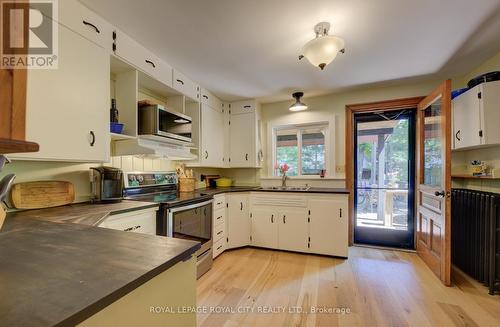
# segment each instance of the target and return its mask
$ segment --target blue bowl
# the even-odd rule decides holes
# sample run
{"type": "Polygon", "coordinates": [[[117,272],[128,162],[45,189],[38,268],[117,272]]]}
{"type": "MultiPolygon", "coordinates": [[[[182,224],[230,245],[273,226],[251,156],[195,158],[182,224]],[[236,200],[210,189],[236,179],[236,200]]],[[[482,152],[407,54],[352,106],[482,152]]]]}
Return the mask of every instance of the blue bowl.
{"type": "Polygon", "coordinates": [[[453,90],[451,93],[451,99],[453,99],[458,96],[462,94],[468,90],[470,89],[467,86],[466,88],[456,89],[458,90],[453,90]]]}
{"type": "Polygon", "coordinates": [[[118,123],[110,122],[110,132],[118,134],[121,134],[123,130],[124,126],[124,124],[118,123]]]}

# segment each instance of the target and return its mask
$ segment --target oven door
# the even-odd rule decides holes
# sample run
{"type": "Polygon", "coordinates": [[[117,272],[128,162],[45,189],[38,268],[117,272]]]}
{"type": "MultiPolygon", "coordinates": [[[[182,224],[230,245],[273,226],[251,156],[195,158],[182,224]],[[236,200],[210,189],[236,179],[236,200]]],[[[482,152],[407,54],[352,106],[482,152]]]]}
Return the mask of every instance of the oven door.
{"type": "Polygon", "coordinates": [[[206,243],[211,243],[212,235],[212,204],[213,200],[206,201],[168,209],[167,226],[167,236],[177,238],[192,240],[201,242],[203,248],[206,243]]]}

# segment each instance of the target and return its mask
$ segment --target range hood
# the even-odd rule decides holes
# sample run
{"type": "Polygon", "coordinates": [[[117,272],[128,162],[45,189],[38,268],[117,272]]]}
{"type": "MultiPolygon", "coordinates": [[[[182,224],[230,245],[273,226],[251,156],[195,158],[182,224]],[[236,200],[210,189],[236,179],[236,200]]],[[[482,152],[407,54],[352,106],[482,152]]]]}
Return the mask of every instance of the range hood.
{"type": "Polygon", "coordinates": [[[193,160],[197,159],[197,156],[191,153],[191,146],[184,144],[184,145],[167,142],[164,142],[165,138],[154,136],[142,135],[137,138],[133,139],[115,141],[113,147],[113,156],[142,155],[153,157],[163,158],[171,160],[193,160]]]}

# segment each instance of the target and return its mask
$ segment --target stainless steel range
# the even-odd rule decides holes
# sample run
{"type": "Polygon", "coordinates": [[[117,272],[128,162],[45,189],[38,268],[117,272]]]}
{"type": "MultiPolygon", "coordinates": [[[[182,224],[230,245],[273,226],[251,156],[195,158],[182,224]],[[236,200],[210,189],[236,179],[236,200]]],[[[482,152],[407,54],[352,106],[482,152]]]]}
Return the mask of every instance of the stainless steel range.
{"type": "Polygon", "coordinates": [[[213,198],[209,195],[194,192],[192,193],[178,193],[176,188],[177,182],[176,172],[128,172],[124,174],[124,199],[160,203],[157,219],[157,235],[179,238],[197,241],[201,242],[201,247],[196,254],[197,256],[197,277],[199,277],[209,270],[212,265],[212,206],[213,198]]]}

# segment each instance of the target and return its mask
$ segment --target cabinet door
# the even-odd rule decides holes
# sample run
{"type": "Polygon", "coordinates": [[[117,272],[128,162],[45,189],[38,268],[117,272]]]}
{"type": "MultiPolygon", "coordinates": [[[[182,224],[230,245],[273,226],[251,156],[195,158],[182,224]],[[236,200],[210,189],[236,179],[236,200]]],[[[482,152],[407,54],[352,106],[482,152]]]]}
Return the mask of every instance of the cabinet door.
{"type": "Polygon", "coordinates": [[[102,47],[108,52],[112,52],[112,43],[113,45],[112,35],[113,27],[108,22],[76,0],[65,0],[59,2],[59,14],[58,16],[59,22],[75,32],[83,36],[89,40],[96,43],[102,47]]]}
{"type": "Polygon", "coordinates": [[[481,129],[480,124],[480,118],[478,92],[478,86],[457,97],[452,101],[453,119],[453,134],[455,149],[481,145],[481,138],[479,133],[481,129]]]}
{"type": "Polygon", "coordinates": [[[228,203],[227,228],[228,248],[234,248],[248,245],[250,241],[250,230],[251,232],[248,204],[248,195],[244,194],[229,194],[227,199],[228,203]]]}
{"type": "Polygon", "coordinates": [[[110,86],[109,79],[110,63],[109,54],[101,47],[61,25],[59,25],[59,58],[58,69],[50,70],[29,70],[28,75],[26,138],[40,144],[40,151],[36,153],[16,156],[24,158],[31,158],[51,160],[86,161],[97,161],[108,162],[110,145],[109,126],[110,86]]]}
{"type": "Polygon", "coordinates": [[[275,249],[278,247],[278,213],[272,208],[265,208],[253,207],[251,214],[251,244],[255,246],[270,248],[275,249]]]}
{"type": "Polygon", "coordinates": [[[241,114],[231,115],[230,120],[230,167],[251,167],[255,166],[255,113],[247,113],[241,114]]]}
{"type": "Polygon", "coordinates": [[[257,103],[255,100],[242,100],[244,101],[240,101],[231,103],[231,114],[238,114],[255,112],[256,111],[257,103]]]}
{"type": "Polygon", "coordinates": [[[224,118],[222,112],[214,109],[207,105],[202,103],[201,108],[201,125],[202,123],[201,132],[202,135],[201,140],[202,145],[200,153],[201,157],[200,160],[203,166],[212,167],[223,167],[224,145],[224,118]]]}
{"type": "Polygon", "coordinates": [[[279,211],[279,232],[278,236],[279,244],[279,249],[293,251],[308,252],[308,218],[307,211],[302,208],[292,208],[279,211]]]}
{"type": "Polygon", "coordinates": [[[500,129],[498,125],[500,121],[500,81],[492,81],[480,85],[481,97],[480,101],[481,123],[483,133],[482,144],[489,145],[500,144],[500,129]]]}
{"type": "Polygon", "coordinates": [[[347,257],[348,245],[348,202],[347,197],[343,196],[336,199],[313,199],[309,200],[310,219],[309,229],[310,245],[310,252],[320,254],[347,257]]]}

